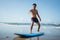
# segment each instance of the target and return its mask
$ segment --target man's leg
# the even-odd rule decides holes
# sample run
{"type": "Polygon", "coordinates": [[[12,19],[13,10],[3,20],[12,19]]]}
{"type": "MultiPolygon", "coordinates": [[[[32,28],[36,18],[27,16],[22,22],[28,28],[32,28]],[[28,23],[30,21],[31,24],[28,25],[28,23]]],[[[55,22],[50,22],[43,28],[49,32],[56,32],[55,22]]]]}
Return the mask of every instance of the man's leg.
{"type": "Polygon", "coordinates": [[[32,33],[32,29],[34,24],[34,22],[32,21],[30,29],[30,33],[32,33]]]}
{"type": "Polygon", "coordinates": [[[38,22],[37,21],[38,29],[37,31],[39,32],[40,27],[40,23],[38,22]]]}

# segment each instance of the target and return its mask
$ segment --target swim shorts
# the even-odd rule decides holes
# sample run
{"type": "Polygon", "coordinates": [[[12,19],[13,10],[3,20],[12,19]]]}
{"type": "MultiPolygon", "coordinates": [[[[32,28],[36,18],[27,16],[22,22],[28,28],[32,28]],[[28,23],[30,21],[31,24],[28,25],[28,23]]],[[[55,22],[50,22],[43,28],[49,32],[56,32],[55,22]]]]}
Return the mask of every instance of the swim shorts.
{"type": "Polygon", "coordinates": [[[30,19],[34,22],[38,22],[38,19],[36,18],[31,17],[33,18],[30,19]]]}

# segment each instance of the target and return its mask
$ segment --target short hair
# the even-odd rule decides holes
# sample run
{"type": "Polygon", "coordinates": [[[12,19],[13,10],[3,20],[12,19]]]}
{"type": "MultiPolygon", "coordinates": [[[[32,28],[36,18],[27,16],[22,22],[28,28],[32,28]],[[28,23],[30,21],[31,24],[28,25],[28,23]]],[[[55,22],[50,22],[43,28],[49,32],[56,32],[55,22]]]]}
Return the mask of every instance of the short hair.
{"type": "Polygon", "coordinates": [[[35,4],[34,2],[33,5],[37,6],[36,2],[35,4]]]}

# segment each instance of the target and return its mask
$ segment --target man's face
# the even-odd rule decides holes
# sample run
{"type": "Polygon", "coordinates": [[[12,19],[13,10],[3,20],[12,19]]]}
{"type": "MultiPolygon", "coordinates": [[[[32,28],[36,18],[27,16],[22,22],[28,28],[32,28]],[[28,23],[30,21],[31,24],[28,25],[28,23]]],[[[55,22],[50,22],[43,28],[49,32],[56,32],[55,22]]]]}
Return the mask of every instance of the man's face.
{"type": "Polygon", "coordinates": [[[33,5],[33,9],[36,9],[36,7],[37,6],[33,5]]]}

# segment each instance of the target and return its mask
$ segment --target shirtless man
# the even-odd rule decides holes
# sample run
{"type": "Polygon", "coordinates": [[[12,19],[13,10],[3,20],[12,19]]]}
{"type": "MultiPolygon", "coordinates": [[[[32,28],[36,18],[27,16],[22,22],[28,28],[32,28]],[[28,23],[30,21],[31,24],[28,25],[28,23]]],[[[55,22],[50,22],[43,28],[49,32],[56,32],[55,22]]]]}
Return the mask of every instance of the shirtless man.
{"type": "Polygon", "coordinates": [[[37,11],[36,6],[37,6],[34,2],[32,6],[33,7],[29,12],[31,13],[32,17],[31,19],[32,21],[30,29],[30,33],[32,33],[32,29],[35,22],[38,26],[38,31],[37,29],[38,33],[40,28],[40,23],[37,18],[37,15],[41,22],[41,19],[38,13],[38,9],[37,11]]]}

